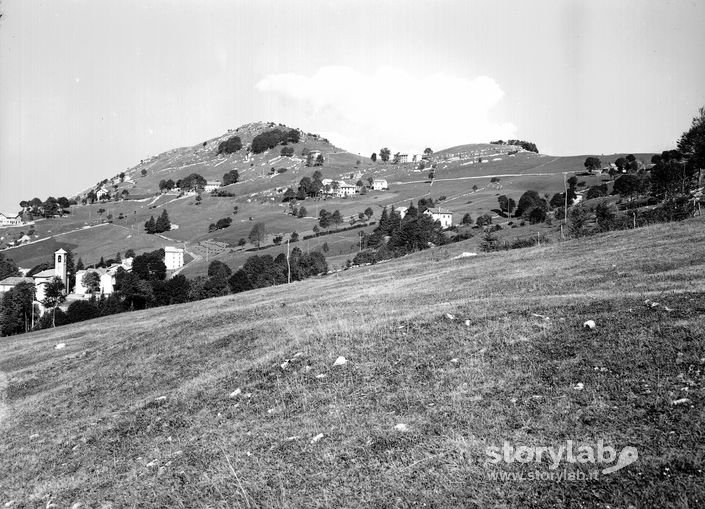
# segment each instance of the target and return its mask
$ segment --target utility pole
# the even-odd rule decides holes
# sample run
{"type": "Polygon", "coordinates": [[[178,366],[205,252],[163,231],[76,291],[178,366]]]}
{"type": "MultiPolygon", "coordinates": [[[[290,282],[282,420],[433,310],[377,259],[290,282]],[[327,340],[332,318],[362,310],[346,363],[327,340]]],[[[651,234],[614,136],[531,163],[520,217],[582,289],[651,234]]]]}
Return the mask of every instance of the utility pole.
{"type": "Polygon", "coordinates": [[[564,224],[567,224],[567,212],[568,204],[567,187],[566,176],[566,172],[563,173],[564,181],[564,203],[565,201],[564,208],[564,224]]]}
{"type": "Polygon", "coordinates": [[[290,266],[289,249],[289,245],[290,239],[287,239],[287,257],[288,277],[288,284],[292,283],[291,282],[291,270],[290,266]]]}

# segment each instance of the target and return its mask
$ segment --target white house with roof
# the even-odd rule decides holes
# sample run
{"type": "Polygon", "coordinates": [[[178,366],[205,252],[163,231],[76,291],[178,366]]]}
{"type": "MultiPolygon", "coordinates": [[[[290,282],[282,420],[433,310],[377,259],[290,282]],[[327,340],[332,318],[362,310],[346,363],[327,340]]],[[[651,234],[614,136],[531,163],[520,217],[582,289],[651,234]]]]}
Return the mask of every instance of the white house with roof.
{"type": "Polygon", "coordinates": [[[408,211],[408,207],[402,206],[400,207],[396,207],[395,206],[394,211],[399,214],[401,220],[402,219],[403,219],[407,213],[408,211]]]}
{"type": "Polygon", "coordinates": [[[438,208],[434,208],[430,209],[425,209],[424,214],[430,215],[434,221],[439,221],[443,229],[450,228],[453,224],[452,212],[438,208]]]}
{"type": "Polygon", "coordinates": [[[345,182],[346,181],[338,181],[337,184],[338,184],[337,189],[334,190],[334,195],[337,197],[342,198],[355,195],[357,190],[356,186],[345,182]]]}
{"type": "Polygon", "coordinates": [[[388,188],[388,184],[386,180],[387,179],[373,179],[372,185],[372,189],[375,190],[387,190],[388,188]]]}
{"type": "Polygon", "coordinates": [[[166,246],[164,250],[165,254],[164,262],[167,270],[177,270],[184,266],[184,249],[170,246],[166,246]]]}
{"type": "Polygon", "coordinates": [[[211,192],[221,187],[221,181],[217,180],[210,180],[208,181],[207,181],[205,186],[204,188],[205,192],[211,192]]]}
{"type": "Polygon", "coordinates": [[[10,216],[0,213],[0,227],[7,227],[22,226],[24,223],[20,215],[14,217],[10,216]]]}

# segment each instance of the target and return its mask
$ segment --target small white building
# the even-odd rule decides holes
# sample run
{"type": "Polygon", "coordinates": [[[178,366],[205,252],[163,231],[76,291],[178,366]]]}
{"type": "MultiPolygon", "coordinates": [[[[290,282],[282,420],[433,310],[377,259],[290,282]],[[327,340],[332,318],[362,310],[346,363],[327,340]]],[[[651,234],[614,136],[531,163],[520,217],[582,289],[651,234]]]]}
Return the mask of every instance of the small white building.
{"type": "Polygon", "coordinates": [[[166,246],[164,250],[165,254],[165,258],[164,262],[167,270],[177,270],[184,266],[184,249],[170,246],[166,246]]]}
{"type": "Polygon", "coordinates": [[[20,215],[14,217],[8,216],[0,212],[0,227],[6,226],[10,227],[17,226],[22,226],[24,223],[20,215]]]}
{"type": "Polygon", "coordinates": [[[221,187],[221,182],[217,180],[212,180],[214,181],[207,181],[205,186],[204,188],[205,192],[211,192],[221,187]]]}
{"type": "Polygon", "coordinates": [[[431,216],[434,221],[439,221],[443,229],[451,227],[453,223],[452,212],[438,208],[434,208],[432,209],[425,209],[424,213],[431,216]]]}
{"type": "Polygon", "coordinates": [[[374,179],[372,185],[372,189],[375,190],[387,190],[388,188],[388,184],[386,180],[384,179],[374,179]]]}
{"type": "Polygon", "coordinates": [[[401,220],[402,219],[403,219],[407,213],[408,211],[408,207],[402,206],[403,207],[398,207],[394,208],[394,211],[399,214],[401,220]]]}

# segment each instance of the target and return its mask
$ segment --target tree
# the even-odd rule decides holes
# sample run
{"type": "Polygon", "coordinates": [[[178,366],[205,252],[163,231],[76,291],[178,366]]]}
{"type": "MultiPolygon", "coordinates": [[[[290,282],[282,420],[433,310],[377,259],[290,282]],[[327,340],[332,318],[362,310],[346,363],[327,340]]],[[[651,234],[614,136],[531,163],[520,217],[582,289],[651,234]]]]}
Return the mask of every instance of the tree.
{"type": "Polygon", "coordinates": [[[319,224],[321,228],[328,228],[332,221],[331,215],[332,216],[333,215],[324,209],[321,209],[319,213],[319,224]]]}
{"type": "Polygon", "coordinates": [[[305,218],[307,214],[307,211],[305,207],[301,206],[298,211],[297,213],[297,217],[300,218],[305,218]]]}
{"type": "Polygon", "coordinates": [[[146,233],[151,234],[157,233],[156,232],[156,223],[153,216],[151,216],[149,220],[146,221],[144,226],[145,228],[146,233]]]}
{"type": "Polygon", "coordinates": [[[125,258],[134,258],[135,256],[135,252],[134,250],[130,248],[125,251],[125,258]]]}
{"type": "Polygon", "coordinates": [[[364,211],[365,216],[367,216],[367,217],[368,222],[373,215],[375,213],[371,207],[367,207],[364,211]]]}
{"type": "Polygon", "coordinates": [[[171,230],[171,224],[169,219],[168,214],[165,208],[162,213],[156,221],[154,231],[156,233],[160,233],[171,230]]]}
{"type": "Polygon", "coordinates": [[[370,160],[371,158],[372,162],[376,162],[377,160],[377,154],[373,152],[371,155],[370,160]]]}
{"type": "Polygon", "coordinates": [[[588,156],[584,162],[584,166],[588,171],[592,171],[600,169],[602,165],[601,161],[599,158],[592,156],[588,156]]]}
{"type": "Polygon", "coordinates": [[[515,215],[528,218],[534,208],[539,208],[546,211],[548,207],[548,205],[544,199],[542,199],[536,191],[530,190],[524,193],[520,198],[517,206],[515,215]]]}
{"type": "Polygon", "coordinates": [[[181,189],[185,190],[196,191],[202,190],[205,186],[207,182],[205,178],[200,175],[196,173],[193,173],[183,179],[181,179],[180,184],[181,189]]]}
{"type": "Polygon", "coordinates": [[[295,231],[293,231],[290,235],[290,242],[297,242],[299,239],[299,234],[295,231]]]}
{"type": "Polygon", "coordinates": [[[0,336],[7,336],[26,332],[32,329],[31,319],[32,315],[35,290],[34,284],[29,282],[23,283],[18,284],[0,296],[0,336]]]}
{"type": "Polygon", "coordinates": [[[461,224],[466,225],[471,225],[472,223],[472,218],[470,214],[471,213],[466,213],[463,217],[461,223],[461,224]]]}
{"type": "Polygon", "coordinates": [[[315,160],[314,166],[321,166],[324,164],[324,160],[323,155],[319,153],[315,160]]]}
{"type": "Polygon", "coordinates": [[[232,270],[229,266],[222,262],[218,260],[214,260],[209,264],[207,273],[209,278],[219,277],[225,280],[229,278],[232,274],[232,270]]]}
{"type": "Polygon", "coordinates": [[[132,267],[132,273],[141,279],[146,281],[163,280],[166,278],[166,267],[164,263],[164,249],[159,249],[154,251],[145,253],[134,257],[132,267]]]}
{"type": "Polygon", "coordinates": [[[336,230],[343,221],[343,218],[338,210],[335,210],[331,216],[331,220],[336,226],[336,230]]]}
{"type": "Polygon", "coordinates": [[[256,223],[251,230],[248,237],[249,241],[253,244],[256,244],[258,249],[259,249],[266,236],[266,231],[264,223],[256,223]]]}
{"type": "Polygon", "coordinates": [[[379,156],[383,162],[385,162],[389,161],[389,160],[391,153],[390,149],[386,147],[383,148],[379,150],[379,156]]]}
{"type": "Polygon", "coordinates": [[[705,169],[705,107],[701,107],[697,116],[693,118],[690,129],[682,134],[677,144],[678,149],[687,159],[687,166],[690,173],[694,174],[696,170],[700,170],[705,169]]]}
{"type": "Polygon", "coordinates": [[[626,197],[631,197],[640,193],[642,187],[641,180],[638,176],[631,174],[625,174],[616,179],[613,188],[613,193],[626,197]]]}
{"type": "Polygon", "coordinates": [[[95,294],[100,293],[100,276],[97,272],[91,271],[87,271],[83,276],[81,281],[84,287],[87,289],[88,293],[95,294]]]}
{"type": "Polygon", "coordinates": [[[8,277],[19,276],[20,272],[17,266],[13,260],[5,255],[4,253],[0,252],[0,281],[8,277]]]}
{"type": "Polygon", "coordinates": [[[78,300],[73,302],[68,306],[67,313],[67,318],[69,323],[74,323],[96,318],[100,316],[100,311],[95,301],[94,302],[83,300],[78,300]]]}
{"type": "Polygon", "coordinates": [[[142,169],[141,172],[141,174],[144,178],[147,174],[147,170],[146,169],[142,169]]]}
{"type": "Polygon", "coordinates": [[[239,180],[239,175],[238,171],[233,169],[224,174],[222,178],[222,182],[224,186],[225,186],[237,183],[239,180]]]}
{"type": "Polygon", "coordinates": [[[429,147],[427,147],[424,151],[424,156],[429,156],[433,154],[433,150],[429,147]]]}
{"type": "Polygon", "coordinates": [[[60,304],[64,302],[66,298],[64,294],[65,286],[60,277],[54,277],[48,284],[47,282],[44,294],[45,296],[42,302],[43,305],[48,308],[52,308],[52,326],[56,327],[56,309],[60,304]]]}
{"type": "Polygon", "coordinates": [[[492,218],[488,213],[487,215],[486,213],[482,215],[477,217],[476,221],[476,225],[480,227],[482,227],[493,224],[492,223],[492,218]]]}

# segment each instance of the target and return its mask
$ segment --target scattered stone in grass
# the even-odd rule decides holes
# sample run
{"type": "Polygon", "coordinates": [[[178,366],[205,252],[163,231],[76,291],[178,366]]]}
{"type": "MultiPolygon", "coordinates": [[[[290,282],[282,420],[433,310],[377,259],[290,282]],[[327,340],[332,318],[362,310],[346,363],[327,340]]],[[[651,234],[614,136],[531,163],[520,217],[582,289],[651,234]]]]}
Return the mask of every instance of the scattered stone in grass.
{"type": "Polygon", "coordinates": [[[458,358],[454,358],[449,361],[452,363],[457,363],[459,362],[458,358]]]}
{"type": "Polygon", "coordinates": [[[301,437],[297,436],[291,436],[286,438],[286,441],[292,441],[297,440],[301,437]]]}
{"type": "Polygon", "coordinates": [[[682,398],[672,401],[672,405],[676,406],[679,405],[688,404],[692,402],[689,398],[682,398]]]}
{"type": "Polygon", "coordinates": [[[66,345],[65,343],[59,343],[55,345],[54,349],[57,350],[63,349],[67,346],[66,345]]]}
{"type": "Polygon", "coordinates": [[[242,394],[241,388],[238,388],[229,394],[229,398],[234,398],[242,394]]]}
{"type": "Polygon", "coordinates": [[[444,316],[450,320],[451,320],[451,321],[455,319],[454,315],[453,315],[449,313],[448,313],[444,316]]]}
{"type": "Polygon", "coordinates": [[[584,384],[581,382],[579,382],[573,387],[574,389],[579,391],[584,389],[584,384]]]}
{"type": "Polygon", "coordinates": [[[158,462],[155,458],[154,460],[146,464],[147,467],[151,468],[156,466],[158,462]]]}
{"type": "Polygon", "coordinates": [[[395,426],[395,430],[401,432],[405,432],[409,431],[409,427],[405,424],[404,423],[400,423],[396,425],[395,426]]]}
{"type": "Polygon", "coordinates": [[[316,375],[317,380],[318,379],[322,379],[326,377],[328,375],[324,374],[320,374],[316,375]]]}
{"type": "Polygon", "coordinates": [[[589,321],[584,322],[583,327],[586,328],[593,329],[596,327],[596,323],[592,320],[587,320],[589,321]]]}
{"type": "Polygon", "coordinates": [[[540,318],[545,321],[550,321],[550,317],[543,315],[534,313],[533,312],[531,316],[535,317],[540,318]]]}
{"type": "Polygon", "coordinates": [[[469,327],[471,324],[470,320],[468,319],[465,320],[465,325],[469,327]]]}
{"type": "Polygon", "coordinates": [[[294,358],[296,358],[300,357],[304,355],[303,352],[297,352],[294,356],[294,358]]]}
{"type": "Polygon", "coordinates": [[[347,362],[346,358],[343,356],[339,356],[334,363],[333,366],[338,366],[346,364],[347,362]]]}
{"type": "Polygon", "coordinates": [[[30,435],[29,439],[31,440],[39,438],[40,435],[38,434],[33,434],[31,435],[30,435]]]}
{"type": "Polygon", "coordinates": [[[307,373],[311,371],[312,367],[310,365],[306,365],[303,369],[304,372],[307,373]]]}
{"type": "Polygon", "coordinates": [[[280,365],[280,366],[282,370],[286,370],[288,368],[289,364],[289,360],[286,360],[285,362],[280,365]]]}
{"type": "Polygon", "coordinates": [[[482,400],[483,399],[482,395],[473,395],[475,396],[471,396],[469,399],[470,402],[478,402],[482,400]]]}
{"type": "Polygon", "coordinates": [[[316,443],[322,439],[324,435],[321,433],[312,438],[310,442],[313,444],[314,443],[316,443]]]}
{"type": "Polygon", "coordinates": [[[452,258],[453,260],[465,258],[469,257],[473,257],[477,256],[477,253],[473,252],[462,252],[462,253],[452,258]]]}
{"type": "Polygon", "coordinates": [[[165,401],[167,398],[167,396],[160,396],[155,399],[155,401],[159,402],[160,401],[165,401]]]}

